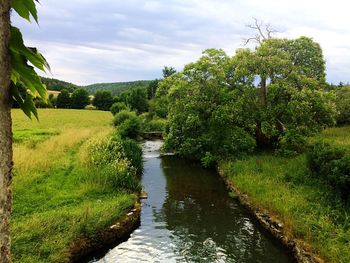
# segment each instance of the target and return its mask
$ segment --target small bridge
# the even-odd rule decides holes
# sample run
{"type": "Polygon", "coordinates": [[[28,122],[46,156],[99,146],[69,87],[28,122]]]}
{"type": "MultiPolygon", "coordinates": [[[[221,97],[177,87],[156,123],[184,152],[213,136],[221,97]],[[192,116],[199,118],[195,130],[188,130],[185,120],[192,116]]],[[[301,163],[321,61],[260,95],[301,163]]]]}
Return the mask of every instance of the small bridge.
{"type": "Polygon", "coordinates": [[[158,131],[153,131],[155,132],[146,132],[142,133],[141,137],[142,136],[145,139],[151,140],[158,139],[163,139],[163,135],[162,132],[158,131]]]}

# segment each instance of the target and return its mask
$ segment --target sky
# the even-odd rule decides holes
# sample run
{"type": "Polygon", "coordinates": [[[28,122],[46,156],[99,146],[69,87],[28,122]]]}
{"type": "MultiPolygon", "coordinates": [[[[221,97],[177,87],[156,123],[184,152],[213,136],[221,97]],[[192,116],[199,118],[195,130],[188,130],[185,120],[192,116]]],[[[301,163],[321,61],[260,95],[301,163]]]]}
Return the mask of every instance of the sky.
{"type": "Polygon", "coordinates": [[[302,36],[309,36],[321,45],[326,62],[327,80],[333,83],[350,82],[350,28],[349,24],[350,2],[346,0],[284,0],[135,0],[41,0],[38,6],[39,24],[29,23],[13,14],[12,22],[22,30],[26,45],[37,47],[49,62],[52,71],[46,77],[56,78],[80,85],[96,83],[154,79],[161,77],[163,66],[172,66],[179,70],[185,65],[198,59],[206,48],[221,48],[230,55],[234,55],[236,49],[243,47],[244,39],[252,36],[256,33],[246,25],[253,23],[253,17],[270,24],[279,32],[276,37],[296,38],[302,36]]]}

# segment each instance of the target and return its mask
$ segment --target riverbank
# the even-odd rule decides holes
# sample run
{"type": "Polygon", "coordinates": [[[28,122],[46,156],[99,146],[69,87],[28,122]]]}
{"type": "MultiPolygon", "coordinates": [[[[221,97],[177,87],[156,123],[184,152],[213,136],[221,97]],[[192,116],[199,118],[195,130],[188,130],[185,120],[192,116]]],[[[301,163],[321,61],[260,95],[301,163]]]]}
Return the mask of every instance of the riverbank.
{"type": "MultiPolygon", "coordinates": [[[[28,120],[18,109],[12,112],[14,123],[14,147],[13,214],[11,225],[13,262],[69,262],[78,255],[83,255],[92,248],[88,243],[106,242],[111,233],[118,238],[122,233],[117,223],[130,226],[136,226],[139,213],[137,206],[132,216],[127,215],[135,206],[138,201],[137,193],[138,185],[130,175],[135,174],[135,169],[131,168],[130,163],[126,158],[117,154],[113,166],[117,168],[117,174],[112,174],[107,163],[96,163],[98,152],[105,147],[117,147],[115,152],[120,152],[121,143],[117,141],[111,144],[107,139],[112,131],[111,127],[112,115],[108,112],[95,111],[61,110],[39,110],[40,122],[28,120]],[[89,149],[91,145],[96,148],[89,149]]],[[[111,149],[107,151],[113,153],[111,149]]]]}
{"type": "Polygon", "coordinates": [[[111,250],[97,263],[108,262],[158,262],[268,262],[290,263],[294,262],[287,251],[264,231],[238,202],[230,198],[224,183],[213,170],[203,168],[200,163],[172,156],[160,156],[159,149],[161,145],[161,141],[147,141],[144,145],[144,173],[142,177],[142,184],[149,197],[141,201],[143,205],[142,209],[141,224],[128,240],[111,250]]]}
{"type": "MultiPolygon", "coordinates": [[[[241,201],[247,205],[256,215],[259,220],[269,228],[283,242],[294,249],[299,256],[299,261],[303,262],[300,256],[309,262],[348,262],[350,258],[350,220],[349,215],[350,207],[339,200],[332,195],[330,189],[319,181],[310,177],[306,162],[306,156],[302,155],[291,158],[284,158],[271,154],[261,153],[238,160],[225,161],[220,163],[219,167],[227,182],[238,195],[241,201]]],[[[350,147],[350,127],[327,129],[320,137],[326,141],[350,147]]]]}

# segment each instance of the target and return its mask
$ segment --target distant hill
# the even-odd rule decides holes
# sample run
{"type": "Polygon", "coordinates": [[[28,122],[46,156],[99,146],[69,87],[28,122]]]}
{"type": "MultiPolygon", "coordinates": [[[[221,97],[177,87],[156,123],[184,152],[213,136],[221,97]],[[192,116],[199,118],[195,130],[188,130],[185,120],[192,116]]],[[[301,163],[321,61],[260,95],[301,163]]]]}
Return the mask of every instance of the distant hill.
{"type": "Polygon", "coordinates": [[[64,89],[70,90],[69,91],[69,92],[73,92],[76,88],[79,88],[79,86],[72,83],[67,82],[56,79],[50,78],[41,77],[42,81],[46,86],[48,90],[56,91],[60,91],[64,89]]]}
{"type": "Polygon", "coordinates": [[[59,92],[66,88],[69,92],[73,92],[75,89],[80,88],[87,89],[88,93],[94,95],[97,91],[102,90],[111,92],[113,96],[119,95],[123,92],[136,88],[140,88],[147,87],[151,81],[149,80],[132,81],[128,82],[105,83],[99,83],[86,86],[79,86],[75,84],[63,81],[57,79],[41,77],[42,81],[46,86],[48,90],[53,91],[57,91],[59,92]]]}
{"type": "Polygon", "coordinates": [[[85,89],[91,94],[94,94],[99,90],[111,91],[112,95],[115,96],[121,94],[121,93],[135,88],[139,88],[148,87],[148,86],[151,81],[149,80],[141,80],[139,81],[122,82],[110,83],[102,83],[94,84],[83,87],[85,89]]]}

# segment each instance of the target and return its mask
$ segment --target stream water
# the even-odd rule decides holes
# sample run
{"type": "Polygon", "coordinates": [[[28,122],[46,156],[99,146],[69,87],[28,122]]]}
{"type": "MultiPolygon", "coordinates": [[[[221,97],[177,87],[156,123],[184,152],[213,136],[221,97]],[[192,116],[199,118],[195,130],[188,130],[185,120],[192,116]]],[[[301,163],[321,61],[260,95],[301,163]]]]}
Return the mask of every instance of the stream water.
{"type": "Polygon", "coordinates": [[[162,141],[147,141],[144,145],[144,172],[142,180],[143,188],[148,194],[148,199],[142,200],[141,224],[139,228],[135,230],[127,241],[110,250],[103,258],[96,262],[102,263],[123,262],[256,262],[279,263],[294,262],[288,252],[269,236],[237,201],[229,197],[226,187],[215,171],[205,170],[198,164],[171,156],[160,157],[159,150],[162,141]]]}

